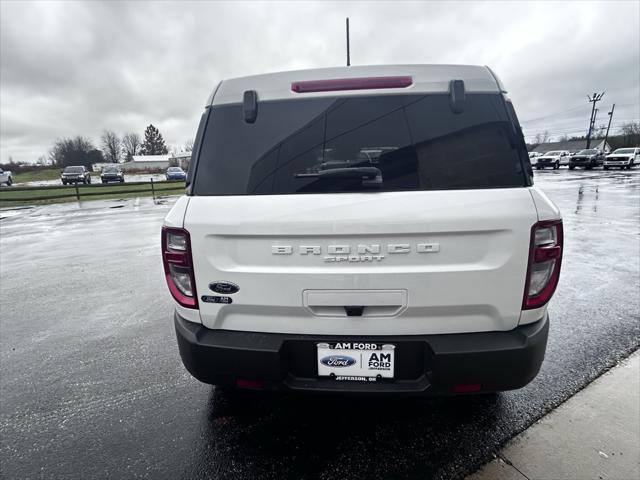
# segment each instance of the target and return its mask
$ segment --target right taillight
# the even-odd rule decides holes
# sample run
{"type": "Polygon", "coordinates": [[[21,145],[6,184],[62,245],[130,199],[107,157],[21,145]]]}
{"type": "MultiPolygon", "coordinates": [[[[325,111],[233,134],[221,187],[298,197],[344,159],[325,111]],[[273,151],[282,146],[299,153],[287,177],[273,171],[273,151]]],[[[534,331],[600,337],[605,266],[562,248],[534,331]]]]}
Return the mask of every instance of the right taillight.
{"type": "Polygon", "coordinates": [[[198,308],[197,296],[196,291],[191,252],[189,232],[185,229],[169,227],[162,227],[162,252],[163,262],[166,280],[170,291],[175,300],[184,307],[191,308],[198,308]]]}
{"type": "Polygon", "coordinates": [[[552,297],[558,283],[561,265],[563,245],[563,227],[562,220],[537,222],[532,228],[531,235],[529,257],[523,304],[523,309],[534,309],[544,306],[552,297]]]}

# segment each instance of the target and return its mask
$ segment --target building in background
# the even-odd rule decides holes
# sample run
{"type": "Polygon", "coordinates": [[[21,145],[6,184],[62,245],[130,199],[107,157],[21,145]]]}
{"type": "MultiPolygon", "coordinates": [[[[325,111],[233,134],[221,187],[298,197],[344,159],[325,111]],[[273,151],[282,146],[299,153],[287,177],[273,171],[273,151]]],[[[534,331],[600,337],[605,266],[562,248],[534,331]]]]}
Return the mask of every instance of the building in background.
{"type": "MultiPolygon", "coordinates": [[[[562,150],[566,150],[574,153],[581,150],[586,149],[586,139],[578,139],[576,140],[570,140],[558,142],[553,142],[541,143],[529,151],[535,152],[544,153],[551,151],[562,150]]],[[[609,143],[602,139],[592,139],[591,142],[590,148],[599,150],[606,154],[610,153],[611,149],[609,143]]]]}
{"type": "Polygon", "coordinates": [[[187,171],[189,167],[189,163],[191,158],[192,152],[178,152],[180,153],[175,153],[171,155],[171,157],[169,161],[172,166],[180,166],[183,170],[187,171]]]}
{"type": "Polygon", "coordinates": [[[142,171],[165,170],[170,166],[171,155],[168,154],[164,155],[135,155],[132,157],[132,161],[123,163],[119,165],[122,170],[127,171],[142,171]]]}

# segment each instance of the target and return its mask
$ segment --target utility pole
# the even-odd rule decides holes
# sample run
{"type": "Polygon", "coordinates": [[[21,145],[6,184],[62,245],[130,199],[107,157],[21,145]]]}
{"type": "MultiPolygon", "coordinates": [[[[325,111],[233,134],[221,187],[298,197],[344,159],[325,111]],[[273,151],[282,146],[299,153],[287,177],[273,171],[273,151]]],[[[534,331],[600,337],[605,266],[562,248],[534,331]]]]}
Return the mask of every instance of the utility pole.
{"type": "Polygon", "coordinates": [[[346,21],[346,40],[347,60],[347,66],[350,66],[350,42],[349,23],[349,19],[347,16],[346,21]]]}
{"type": "Polygon", "coordinates": [[[596,108],[596,103],[601,100],[605,92],[600,93],[594,93],[593,96],[588,96],[588,101],[593,104],[592,109],[589,127],[587,138],[586,148],[589,149],[591,142],[591,136],[593,128],[595,121],[596,108]]]}
{"type": "Polygon", "coordinates": [[[608,124],[605,136],[603,151],[605,147],[606,148],[608,136],[613,115],[615,107],[615,105],[614,103],[610,112],[608,112],[609,118],[608,124]]]}

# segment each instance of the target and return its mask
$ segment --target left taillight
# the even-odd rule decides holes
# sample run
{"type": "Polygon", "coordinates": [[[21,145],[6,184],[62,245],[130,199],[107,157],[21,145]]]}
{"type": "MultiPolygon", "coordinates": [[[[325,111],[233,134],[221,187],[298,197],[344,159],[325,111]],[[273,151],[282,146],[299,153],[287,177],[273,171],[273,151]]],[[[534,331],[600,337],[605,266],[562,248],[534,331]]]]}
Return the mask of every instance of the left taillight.
{"type": "Polygon", "coordinates": [[[537,223],[532,227],[531,234],[529,259],[525,287],[523,306],[524,310],[539,308],[545,305],[553,296],[559,280],[563,249],[563,228],[562,219],[552,221],[542,221],[537,223]]]}
{"type": "Polygon", "coordinates": [[[162,254],[164,270],[167,283],[170,291],[175,300],[184,307],[198,309],[198,304],[192,258],[189,232],[183,228],[166,227],[162,227],[162,254]]]}

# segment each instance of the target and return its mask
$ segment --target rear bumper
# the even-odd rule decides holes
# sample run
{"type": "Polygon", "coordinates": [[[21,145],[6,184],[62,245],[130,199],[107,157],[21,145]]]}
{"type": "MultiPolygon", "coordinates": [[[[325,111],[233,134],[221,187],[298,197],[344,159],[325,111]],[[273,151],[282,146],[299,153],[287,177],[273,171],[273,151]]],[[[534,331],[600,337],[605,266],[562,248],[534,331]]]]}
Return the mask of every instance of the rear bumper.
{"type": "Polygon", "coordinates": [[[545,355],[549,324],[548,317],[535,323],[504,332],[409,336],[323,336],[212,330],[184,319],[176,312],[174,320],[180,354],[187,370],[196,378],[205,383],[234,386],[239,379],[264,381],[265,388],[290,391],[341,392],[375,394],[396,393],[431,395],[451,394],[453,386],[461,384],[481,384],[483,392],[509,390],[523,387],[537,375],[545,355]],[[346,341],[383,342],[396,344],[396,379],[371,383],[343,382],[316,377],[316,342],[346,341]]]}

